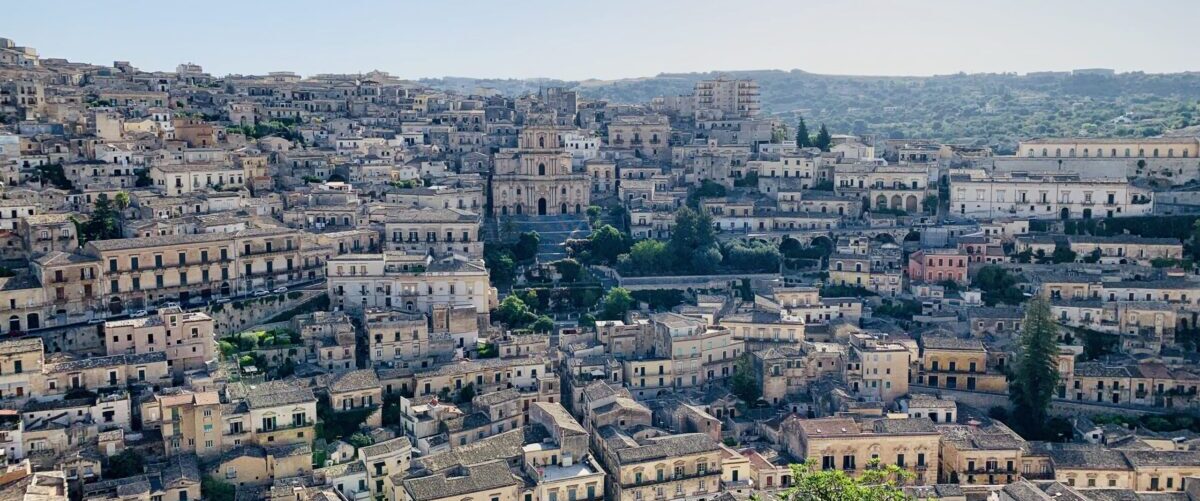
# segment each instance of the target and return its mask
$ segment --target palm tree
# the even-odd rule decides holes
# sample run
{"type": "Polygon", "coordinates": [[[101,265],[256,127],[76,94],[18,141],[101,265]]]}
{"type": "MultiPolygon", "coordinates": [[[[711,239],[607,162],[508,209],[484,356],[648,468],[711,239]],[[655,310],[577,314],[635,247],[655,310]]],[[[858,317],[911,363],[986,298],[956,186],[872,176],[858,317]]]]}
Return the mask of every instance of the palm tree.
{"type": "Polygon", "coordinates": [[[114,202],[118,210],[118,226],[122,235],[123,235],[124,210],[130,206],[130,197],[128,193],[124,191],[119,191],[114,197],[114,202]]]}

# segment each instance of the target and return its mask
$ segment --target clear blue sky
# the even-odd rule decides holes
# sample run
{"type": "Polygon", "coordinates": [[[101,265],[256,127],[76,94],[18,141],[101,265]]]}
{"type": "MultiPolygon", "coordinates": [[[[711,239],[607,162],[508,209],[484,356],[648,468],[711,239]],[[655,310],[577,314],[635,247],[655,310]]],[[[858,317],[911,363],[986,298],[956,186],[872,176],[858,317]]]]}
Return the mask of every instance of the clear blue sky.
{"type": "Polygon", "coordinates": [[[0,35],[38,49],[43,56],[107,65],[124,59],[145,70],[172,70],[179,62],[195,62],[216,75],[291,70],[303,74],[384,70],[405,78],[448,76],[496,77],[613,78],[651,76],[661,72],[760,69],[799,69],[819,73],[873,75],[922,75],[964,72],[1022,72],[1097,67],[1155,72],[1198,70],[1195,29],[1200,13],[1200,0],[655,0],[373,1],[256,0],[192,2],[67,0],[7,2],[0,35]]]}

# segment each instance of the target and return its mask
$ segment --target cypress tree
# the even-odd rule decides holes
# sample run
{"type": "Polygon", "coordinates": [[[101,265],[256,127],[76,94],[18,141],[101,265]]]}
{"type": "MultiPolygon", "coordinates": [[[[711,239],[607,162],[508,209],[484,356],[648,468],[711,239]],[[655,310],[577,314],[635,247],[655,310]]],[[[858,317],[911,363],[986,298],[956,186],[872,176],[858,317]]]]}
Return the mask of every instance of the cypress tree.
{"type": "Polygon", "coordinates": [[[795,139],[798,147],[802,148],[811,147],[812,145],[812,140],[806,125],[804,119],[800,116],[797,126],[796,136],[795,139]]]}
{"type": "Polygon", "coordinates": [[[1010,386],[1010,399],[1015,409],[1014,415],[1016,428],[1023,433],[1037,438],[1038,430],[1044,430],[1048,421],[1048,409],[1059,382],[1057,363],[1058,350],[1057,341],[1057,326],[1054,321],[1047,301],[1040,297],[1036,297],[1027,303],[1019,345],[1019,357],[1010,386]]]}
{"type": "Polygon", "coordinates": [[[832,139],[824,123],[822,123],[813,145],[823,151],[829,151],[832,139]]]}

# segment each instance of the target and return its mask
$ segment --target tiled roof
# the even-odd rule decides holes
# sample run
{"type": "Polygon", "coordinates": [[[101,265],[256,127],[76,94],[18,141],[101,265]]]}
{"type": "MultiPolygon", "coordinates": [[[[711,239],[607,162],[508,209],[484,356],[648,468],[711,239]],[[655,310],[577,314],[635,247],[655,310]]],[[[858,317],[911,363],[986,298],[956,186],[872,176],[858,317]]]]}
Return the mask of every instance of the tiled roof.
{"type": "Polygon", "coordinates": [[[177,246],[195,243],[214,242],[228,242],[241,238],[274,236],[288,234],[298,234],[295,230],[287,229],[249,229],[232,233],[210,233],[154,236],[148,237],[88,241],[88,245],[100,251],[121,250],[155,247],[177,246]]]}
{"type": "Polygon", "coordinates": [[[317,401],[311,389],[298,387],[281,381],[268,381],[263,383],[250,387],[246,393],[245,399],[249,409],[264,408],[305,403],[317,401]]]}
{"type": "Polygon", "coordinates": [[[616,450],[616,456],[619,462],[626,465],[666,458],[678,457],[720,450],[720,446],[710,436],[700,433],[690,433],[651,438],[640,442],[638,446],[620,449],[616,450]]]}
{"type": "Polygon", "coordinates": [[[360,450],[367,459],[390,454],[394,452],[411,449],[411,443],[408,438],[403,436],[364,447],[360,450]]]}
{"type": "Polygon", "coordinates": [[[43,343],[41,338],[35,337],[11,340],[0,341],[0,355],[8,355],[25,352],[35,351],[40,353],[43,349],[43,343]]]}
{"type": "Polygon", "coordinates": [[[167,363],[167,352],[150,352],[139,354],[125,354],[102,357],[95,357],[51,363],[47,363],[46,373],[57,373],[70,372],[88,369],[129,365],[141,365],[155,363],[167,363]]]}
{"type": "Polygon", "coordinates": [[[370,369],[362,369],[349,371],[338,375],[330,382],[329,387],[330,392],[335,393],[339,393],[380,387],[380,382],[374,370],[370,369]]]}
{"type": "Polygon", "coordinates": [[[459,496],[517,485],[521,483],[510,471],[505,461],[498,460],[474,466],[464,466],[451,473],[440,473],[418,478],[407,479],[403,481],[403,486],[413,501],[420,501],[459,496]]]}

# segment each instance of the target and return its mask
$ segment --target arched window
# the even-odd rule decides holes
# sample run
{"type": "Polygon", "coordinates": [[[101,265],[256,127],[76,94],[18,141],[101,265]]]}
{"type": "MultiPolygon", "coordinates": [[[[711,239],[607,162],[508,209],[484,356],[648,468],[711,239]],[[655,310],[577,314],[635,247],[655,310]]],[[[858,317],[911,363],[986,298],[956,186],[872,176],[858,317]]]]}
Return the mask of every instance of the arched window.
{"type": "Polygon", "coordinates": [[[544,148],[545,146],[545,140],[544,136],[540,135],[538,137],[538,144],[539,148],[544,148]]]}
{"type": "Polygon", "coordinates": [[[1174,152],[1173,148],[1167,150],[1167,157],[1169,158],[1173,158],[1174,156],[1174,152]]]}
{"type": "Polygon", "coordinates": [[[1156,147],[1153,151],[1153,157],[1157,158],[1158,156],[1159,158],[1159,151],[1156,147]]]}
{"type": "Polygon", "coordinates": [[[538,168],[538,175],[543,176],[546,174],[546,171],[544,163],[539,163],[538,168]]]}
{"type": "Polygon", "coordinates": [[[1056,157],[1061,157],[1062,155],[1061,148],[1056,148],[1056,157]]]}
{"type": "Polygon", "coordinates": [[[1085,157],[1085,158],[1089,156],[1089,150],[1088,148],[1084,148],[1083,151],[1083,157],[1085,157]]]}
{"type": "Polygon", "coordinates": [[[1046,157],[1048,156],[1048,152],[1047,148],[1043,148],[1041,153],[1042,153],[1041,157],[1046,157]]]}

